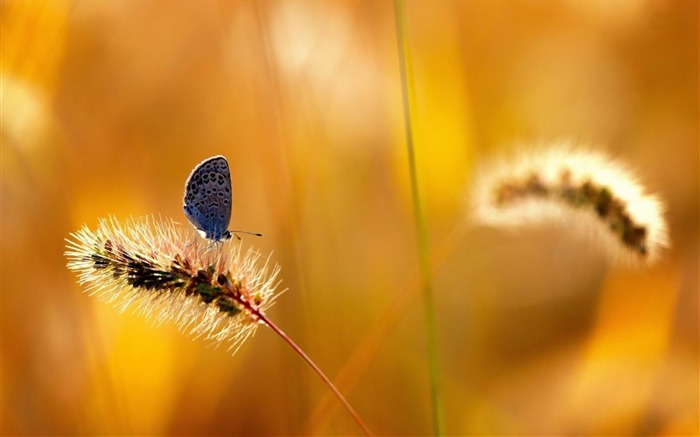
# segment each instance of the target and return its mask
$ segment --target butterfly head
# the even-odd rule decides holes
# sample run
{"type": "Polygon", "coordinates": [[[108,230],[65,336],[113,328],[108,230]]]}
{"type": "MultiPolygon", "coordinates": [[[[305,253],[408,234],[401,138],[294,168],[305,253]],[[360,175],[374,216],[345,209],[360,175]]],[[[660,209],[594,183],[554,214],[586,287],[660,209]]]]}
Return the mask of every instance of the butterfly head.
{"type": "Polygon", "coordinates": [[[222,231],[211,231],[213,232],[206,231],[199,229],[199,233],[203,238],[217,242],[221,242],[230,240],[235,234],[228,230],[222,231]]]}

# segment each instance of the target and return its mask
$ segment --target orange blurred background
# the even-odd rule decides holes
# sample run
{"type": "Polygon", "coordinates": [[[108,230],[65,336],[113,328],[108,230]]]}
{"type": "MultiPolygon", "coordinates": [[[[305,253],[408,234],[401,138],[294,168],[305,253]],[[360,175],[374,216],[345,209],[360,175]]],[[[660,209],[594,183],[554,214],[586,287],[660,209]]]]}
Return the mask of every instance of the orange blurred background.
{"type": "MultiPolygon", "coordinates": [[[[181,335],[172,325],[152,326],[147,320],[85,295],[65,266],[65,238],[84,223],[94,229],[99,218],[159,214],[189,226],[181,209],[184,181],[195,164],[212,155],[226,154],[231,166],[234,197],[232,228],[263,232],[264,237],[243,239],[282,266],[283,287],[289,288],[268,314],[327,372],[377,435],[427,435],[432,429],[415,231],[410,193],[393,3],[384,1],[316,2],[6,1],[0,4],[2,41],[2,435],[234,435],[357,434],[358,428],[301,360],[269,330],[262,327],[236,356],[181,335]]],[[[405,23],[415,79],[416,107],[414,126],[419,184],[426,216],[436,292],[445,433],[453,435],[697,435],[699,431],[698,238],[699,168],[698,1],[586,1],[407,2],[405,23]],[[468,226],[465,204],[473,170],[484,157],[519,144],[566,138],[599,147],[633,167],[649,190],[665,199],[673,246],[659,264],[641,269],[608,266],[595,247],[549,226],[515,234],[468,226]]]]}

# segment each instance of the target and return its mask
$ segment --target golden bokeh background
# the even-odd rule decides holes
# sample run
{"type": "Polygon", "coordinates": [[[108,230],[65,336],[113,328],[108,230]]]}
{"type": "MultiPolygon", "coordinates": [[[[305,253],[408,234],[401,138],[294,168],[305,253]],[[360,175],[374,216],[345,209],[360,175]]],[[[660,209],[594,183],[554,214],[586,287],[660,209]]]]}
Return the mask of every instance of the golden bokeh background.
{"type": "MultiPolygon", "coordinates": [[[[184,181],[193,167],[205,157],[223,153],[230,161],[234,191],[232,228],[263,232],[264,237],[243,239],[281,265],[284,293],[268,314],[333,378],[374,433],[385,435],[426,435],[432,432],[423,311],[405,139],[394,8],[389,1],[308,2],[8,1],[0,2],[2,107],[2,435],[348,435],[360,431],[310,370],[285,343],[264,327],[235,356],[179,333],[173,325],[152,326],[147,320],[85,295],[65,266],[65,238],[84,223],[94,229],[99,218],[159,215],[188,225],[181,208],[184,181]]],[[[449,435],[695,435],[699,433],[698,239],[699,168],[698,1],[604,0],[507,2],[406,2],[405,24],[415,88],[414,126],[418,178],[427,224],[437,309],[444,430],[449,435]],[[664,198],[673,246],[654,267],[633,269],[608,265],[595,247],[555,226],[510,233],[469,226],[465,204],[474,169],[491,153],[562,138],[597,147],[632,166],[649,190],[664,198]]]]}

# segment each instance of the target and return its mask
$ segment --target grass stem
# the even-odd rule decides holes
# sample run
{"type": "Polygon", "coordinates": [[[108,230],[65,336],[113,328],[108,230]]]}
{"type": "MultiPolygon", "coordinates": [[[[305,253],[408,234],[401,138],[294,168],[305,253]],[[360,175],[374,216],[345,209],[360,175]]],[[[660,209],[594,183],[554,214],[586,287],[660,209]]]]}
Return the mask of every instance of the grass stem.
{"type": "Polygon", "coordinates": [[[292,348],[313,370],[321,379],[324,383],[334,394],[346,409],[360,427],[366,436],[371,436],[372,434],[354,409],[331,381],[307,354],[283,331],[265,316],[265,315],[261,313],[256,315],[260,320],[270,328],[292,347],[292,348]]]}
{"type": "Polygon", "coordinates": [[[427,231],[419,194],[414,146],[412,123],[412,101],[414,101],[413,84],[413,78],[411,73],[410,56],[406,37],[404,0],[395,0],[394,7],[402,91],[407,150],[411,184],[412,199],[417,236],[419,262],[424,301],[425,320],[427,333],[426,337],[433,422],[433,434],[437,436],[442,435],[439,372],[439,354],[437,342],[437,323],[431,271],[428,249],[427,231]]]}

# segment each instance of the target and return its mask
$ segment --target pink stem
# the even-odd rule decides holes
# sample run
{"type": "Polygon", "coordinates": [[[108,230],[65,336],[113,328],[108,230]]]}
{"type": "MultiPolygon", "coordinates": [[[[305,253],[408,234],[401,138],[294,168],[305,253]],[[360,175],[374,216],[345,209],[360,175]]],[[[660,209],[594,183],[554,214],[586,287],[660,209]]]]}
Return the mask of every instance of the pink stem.
{"type": "Polygon", "coordinates": [[[316,373],[335,395],[357,423],[363,431],[366,436],[371,436],[371,433],[362,420],[349,403],[330,380],[321,370],[296,343],[287,336],[286,333],[269,320],[265,315],[258,311],[254,310],[256,316],[276,333],[294,349],[302,358],[316,373]]]}

